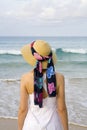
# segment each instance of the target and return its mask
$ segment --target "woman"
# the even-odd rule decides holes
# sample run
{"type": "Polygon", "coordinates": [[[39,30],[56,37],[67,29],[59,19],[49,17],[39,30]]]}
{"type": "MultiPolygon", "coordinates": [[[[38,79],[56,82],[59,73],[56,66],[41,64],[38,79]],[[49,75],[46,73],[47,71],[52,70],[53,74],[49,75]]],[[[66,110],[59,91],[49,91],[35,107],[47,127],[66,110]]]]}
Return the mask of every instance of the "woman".
{"type": "Polygon", "coordinates": [[[68,123],[67,110],[65,102],[64,77],[62,74],[55,72],[54,63],[55,65],[56,60],[56,56],[51,49],[51,48],[47,42],[41,40],[37,40],[29,44],[24,46],[21,51],[24,58],[29,64],[35,66],[33,70],[23,75],[21,79],[20,96],[20,103],[18,117],[18,130],[68,130],[68,123]]]}

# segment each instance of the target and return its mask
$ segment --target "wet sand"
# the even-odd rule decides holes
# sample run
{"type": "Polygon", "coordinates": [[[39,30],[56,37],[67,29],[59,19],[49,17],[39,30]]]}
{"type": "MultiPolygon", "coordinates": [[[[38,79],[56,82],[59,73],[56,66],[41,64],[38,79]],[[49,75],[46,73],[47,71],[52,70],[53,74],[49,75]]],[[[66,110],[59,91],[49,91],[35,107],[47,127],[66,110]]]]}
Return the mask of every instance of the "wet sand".
{"type": "MultiPolygon", "coordinates": [[[[17,119],[4,118],[0,118],[0,130],[17,130],[17,119]]],[[[85,127],[73,124],[69,124],[69,130],[87,130],[87,127],[85,127]]]]}

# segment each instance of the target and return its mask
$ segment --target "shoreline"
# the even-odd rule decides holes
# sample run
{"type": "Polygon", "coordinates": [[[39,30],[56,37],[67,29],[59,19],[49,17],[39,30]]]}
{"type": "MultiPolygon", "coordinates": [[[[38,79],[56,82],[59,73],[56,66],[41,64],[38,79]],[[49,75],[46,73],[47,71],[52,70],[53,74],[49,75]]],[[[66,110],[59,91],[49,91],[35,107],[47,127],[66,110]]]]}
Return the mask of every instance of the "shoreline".
{"type": "MultiPolygon", "coordinates": [[[[6,117],[8,118],[0,117],[0,130],[17,130],[17,118],[12,118],[6,117]]],[[[87,130],[87,126],[75,124],[76,123],[69,123],[69,130],[87,130]]]]}

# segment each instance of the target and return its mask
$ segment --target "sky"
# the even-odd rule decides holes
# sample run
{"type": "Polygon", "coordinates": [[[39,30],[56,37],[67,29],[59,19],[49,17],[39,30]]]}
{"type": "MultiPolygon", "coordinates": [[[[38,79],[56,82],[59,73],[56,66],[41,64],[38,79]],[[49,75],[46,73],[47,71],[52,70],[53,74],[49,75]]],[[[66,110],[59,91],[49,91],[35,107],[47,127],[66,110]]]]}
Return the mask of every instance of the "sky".
{"type": "Polygon", "coordinates": [[[87,0],[0,0],[0,36],[87,36],[87,0]]]}

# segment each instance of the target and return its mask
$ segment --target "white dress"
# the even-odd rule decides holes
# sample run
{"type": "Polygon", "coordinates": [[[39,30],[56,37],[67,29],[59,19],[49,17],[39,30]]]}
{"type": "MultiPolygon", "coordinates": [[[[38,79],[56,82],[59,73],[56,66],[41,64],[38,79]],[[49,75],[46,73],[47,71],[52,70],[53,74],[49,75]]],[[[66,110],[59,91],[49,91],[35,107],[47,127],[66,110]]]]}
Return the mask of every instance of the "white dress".
{"type": "MultiPolygon", "coordinates": [[[[43,99],[43,107],[41,108],[40,109],[38,105],[34,105],[34,93],[31,94],[29,94],[29,109],[26,117],[24,122],[23,129],[21,130],[63,130],[63,129],[58,113],[56,109],[56,97],[47,97],[43,99]]],[[[46,84],[44,84],[44,87],[46,91],[46,84]]]]}

